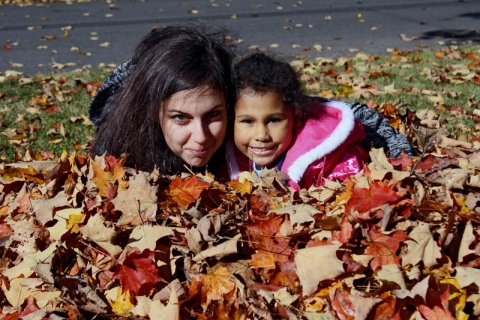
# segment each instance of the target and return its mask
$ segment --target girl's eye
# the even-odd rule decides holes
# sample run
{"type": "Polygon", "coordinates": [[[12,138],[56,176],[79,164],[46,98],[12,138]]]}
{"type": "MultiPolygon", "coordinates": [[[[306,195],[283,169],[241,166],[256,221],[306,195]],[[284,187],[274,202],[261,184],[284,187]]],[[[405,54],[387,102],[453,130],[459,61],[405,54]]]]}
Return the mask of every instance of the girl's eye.
{"type": "Polygon", "coordinates": [[[269,122],[275,123],[280,122],[283,120],[279,118],[273,118],[269,120],[271,121],[269,122]]]}
{"type": "Polygon", "coordinates": [[[242,120],[241,123],[250,124],[254,123],[253,122],[253,120],[252,120],[244,119],[246,120],[242,120]]]}

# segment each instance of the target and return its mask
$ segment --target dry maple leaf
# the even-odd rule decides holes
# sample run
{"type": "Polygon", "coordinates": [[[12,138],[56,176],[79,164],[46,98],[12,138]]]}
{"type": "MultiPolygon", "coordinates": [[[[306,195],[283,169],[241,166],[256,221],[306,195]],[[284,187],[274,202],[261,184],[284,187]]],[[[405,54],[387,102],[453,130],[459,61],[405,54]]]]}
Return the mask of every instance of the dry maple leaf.
{"type": "Polygon", "coordinates": [[[178,175],[170,184],[169,187],[169,194],[172,199],[180,206],[186,209],[193,203],[197,201],[201,194],[204,190],[210,187],[210,184],[207,183],[200,180],[194,175],[182,180],[178,175]]]}
{"type": "Polygon", "coordinates": [[[99,188],[98,194],[103,197],[106,197],[108,194],[108,190],[111,185],[117,182],[119,186],[119,190],[124,190],[128,185],[128,181],[124,181],[123,178],[126,171],[123,167],[123,165],[126,159],[122,159],[111,168],[107,167],[107,169],[111,169],[109,171],[105,171],[98,165],[96,161],[91,161],[91,167],[93,171],[94,175],[91,181],[99,188]]]}
{"type": "Polygon", "coordinates": [[[152,186],[147,179],[145,172],[141,172],[136,175],[129,178],[129,185],[127,189],[123,191],[119,191],[116,197],[111,201],[114,205],[116,210],[122,211],[122,217],[118,220],[117,225],[125,225],[129,224],[134,225],[139,225],[148,222],[155,221],[158,206],[157,203],[157,186],[152,186]]]}
{"type": "Polygon", "coordinates": [[[362,241],[367,247],[365,253],[373,256],[373,257],[370,263],[373,270],[376,271],[383,265],[394,264],[400,266],[400,259],[398,255],[397,256],[397,251],[400,247],[400,243],[404,241],[409,238],[403,231],[399,230],[394,232],[389,235],[377,231],[374,227],[369,233],[372,242],[362,241]]]}
{"type": "Polygon", "coordinates": [[[235,280],[226,267],[216,264],[208,274],[201,274],[200,279],[202,286],[202,295],[203,307],[205,311],[212,301],[218,300],[236,288],[235,280]]]}
{"type": "Polygon", "coordinates": [[[135,252],[127,256],[123,264],[118,266],[115,271],[113,278],[119,280],[122,287],[122,291],[124,294],[128,290],[131,294],[138,295],[143,295],[139,293],[148,293],[159,282],[166,282],[163,278],[158,275],[158,269],[155,262],[155,253],[148,250],[146,250],[141,253],[137,253],[135,252]]]}
{"type": "Polygon", "coordinates": [[[374,181],[369,188],[354,188],[352,192],[352,196],[347,203],[346,207],[350,210],[356,210],[362,213],[368,212],[385,204],[394,204],[404,198],[399,195],[390,187],[385,185],[379,181],[374,181]]]}
{"type": "Polygon", "coordinates": [[[338,259],[336,254],[342,243],[333,243],[331,244],[318,246],[297,250],[295,253],[295,262],[298,275],[302,289],[303,296],[309,296],[317,291],[319,282],[329,279],[333,279],[345,272],[342,261],[338,259]]]}

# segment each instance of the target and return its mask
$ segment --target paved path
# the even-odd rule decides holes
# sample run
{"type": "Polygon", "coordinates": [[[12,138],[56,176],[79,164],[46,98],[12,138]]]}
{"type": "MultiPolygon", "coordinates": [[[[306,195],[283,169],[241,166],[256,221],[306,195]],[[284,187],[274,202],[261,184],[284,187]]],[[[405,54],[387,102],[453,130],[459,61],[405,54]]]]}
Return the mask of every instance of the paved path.
{"type": "Polygon", "coordinates": [[[300,1],[288,0],[170,0],[146,1],[118,0],[111,3],[93,0],[89,3],[56,3],[21,7],[6,5],[0,6],[0,72],[15,70],[29,74],[57,70],[70,70],[76,68],[98,68],[100,64],[118,64],[129,58],[135,45],[152,27],[188,21],[202,21],[206,23],[226,27],[234,35],[244,41],[241,48],[258,46],[284,54],[288,58],[313,58],[317,56],[331,57],[354,54],[357,49],[371,54],[385,53],[387,48],[398,48],[404,50],[429,48],[452,44],[480,44],[480,0],[304,0],[300,1]]]}

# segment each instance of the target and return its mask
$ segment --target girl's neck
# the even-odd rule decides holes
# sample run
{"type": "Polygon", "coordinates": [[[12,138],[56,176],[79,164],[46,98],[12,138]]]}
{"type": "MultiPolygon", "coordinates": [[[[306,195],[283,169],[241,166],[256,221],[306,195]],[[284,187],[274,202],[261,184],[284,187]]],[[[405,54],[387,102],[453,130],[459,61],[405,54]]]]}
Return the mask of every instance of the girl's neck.
{"type": "Polygon", "coordinates": [[[263,167],[257,166],[257,165],[254,161],[253,164],[253,170],[259,174],[259,176],[262,171],[262,170],[266,168],[267,169],[278,168],[276,169],[281,170],[282,166],[286,156],[286,155],[285,151],[283,154],[278,157],[275,161],[268,165],[263,167]]]}

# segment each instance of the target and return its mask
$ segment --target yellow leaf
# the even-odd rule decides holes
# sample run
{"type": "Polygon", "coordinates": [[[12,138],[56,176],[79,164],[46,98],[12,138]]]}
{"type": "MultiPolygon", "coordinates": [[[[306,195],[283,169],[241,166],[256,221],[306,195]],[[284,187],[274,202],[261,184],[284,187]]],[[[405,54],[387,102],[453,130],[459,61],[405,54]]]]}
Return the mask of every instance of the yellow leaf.
{"type": "Polygon", "coordinates": [[[464,313],[465,305],[466,307],[467,294],[466,290],[460,288],[458,281],[454,278],[447,278],[440,281],[443,284],[454,286],[455,290],[449,289],[454,292],[452,292],[448,299],[450,303],[455,306],[455,316],[457,320],[465,320],[469,319],[468,315],[464,313]]]}
{"type": "Polygon", "coordinates": [[[123,163],[125,162],[125,159],[121,159],[109,172],[104,171],[95,161],[91,161],[91,165],[94,173],[94,177],[92,178],[92,182],[98,187],[100,196],[106,197],[109,186],[114,183],[118,181],[118,191],[125,190],[128,185],[128,181],[125,181],[122,179],[126,171],[123,167],[123,163]]]}
{"type": "Polygon", "coordinates": [[[71,230],[73,233],[77,233],[79,231],[79,227],[78,224],[82,222],[83,222],[85,215],[83,214],[70,214],[68,219],[66,228],[71,230]]]}
{"type": "Polygon", "coordinates": [[[123,317],[127,317],[132,315],[127,311],[135,307],[130,300],[130,294],[128,290],[123,294],[120,287],[115,287],[106,294],[107,299],[111,306],[113,311],[118,315],[123,317]]]}

